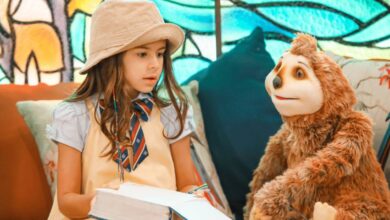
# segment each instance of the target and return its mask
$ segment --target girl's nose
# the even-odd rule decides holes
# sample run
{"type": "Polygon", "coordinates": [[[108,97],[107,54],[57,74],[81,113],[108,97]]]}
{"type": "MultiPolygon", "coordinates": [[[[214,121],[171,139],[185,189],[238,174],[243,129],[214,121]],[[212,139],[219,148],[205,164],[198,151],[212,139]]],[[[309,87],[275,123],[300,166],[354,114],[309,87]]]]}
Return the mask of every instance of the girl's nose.
{"type": "Polygon", "coordinates": [[[158,67],[159,63],[159,58],[157,55],[152,57],[151,58],[149,66],[153,68],[154,68],[158,67]]]}

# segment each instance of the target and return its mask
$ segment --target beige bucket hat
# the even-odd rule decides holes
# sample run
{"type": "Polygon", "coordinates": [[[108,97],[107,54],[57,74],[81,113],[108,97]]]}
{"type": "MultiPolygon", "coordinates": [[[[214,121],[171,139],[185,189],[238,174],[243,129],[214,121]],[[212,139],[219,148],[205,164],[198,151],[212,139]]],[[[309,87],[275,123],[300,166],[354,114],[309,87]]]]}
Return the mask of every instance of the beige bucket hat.
{"type": "Polygon", "coordinates": [[[154,3],[147,1],[121,0],[107,0],[101,3],[93,14],[91,22],[90,49],[89,55],[84,67],[80,71],[81,74],[85,74],[94,66],[104,59],[129,49],[145,44],[161,40],[168,40],[168,46],[172,54],[181,46],[184,39],[184,33],[181,28],[173,24],[165,23],[154,3]]]}

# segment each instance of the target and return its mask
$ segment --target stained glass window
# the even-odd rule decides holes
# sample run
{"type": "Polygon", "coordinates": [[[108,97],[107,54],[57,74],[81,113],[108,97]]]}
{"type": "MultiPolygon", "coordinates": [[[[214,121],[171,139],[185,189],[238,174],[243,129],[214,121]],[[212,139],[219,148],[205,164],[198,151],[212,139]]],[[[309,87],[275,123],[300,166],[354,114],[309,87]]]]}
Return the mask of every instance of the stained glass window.
{"type": "MultiPolygon", "coordinates": [[[[246,36],[256,27],[261,27],[264,31],[267,50],[275,61],[287,49],[296,32],[305,32],[317,37],[319,46],[323,50],[331,51],[336,54],[361,59],[383,59],[390,60],[390,0],[384,0],[274,0],[221,0],[221,20],[222,52],[226,52],[233,48],[242,38],[246,36]]],[[[5,0],[0,3],[0,60],[0,84],[17,83],[25,83],[33,84],[39,81],[44,82],[46,73],[52,74],[57,73],[59,77],[45,83],[54,84],[63,81],[82,81],[84,77],[79,75],[78,71],[84,64],[88,56],[89,34],[91,15],[102,0],[72,0],[63,2],[54,0],[5,0]],[[43,30],[50,39],[32,35],[39,30],[43,30]],[[34,51],[28,46],[28,39],[34,39],[37,46],[34,51]],[[60,44],[53,44],[49,51],[46,46],[47,42],[60,42],[60,44]],[[43,53],[52,53],[54,57],[38,55],[43,53]],[[29,24],[34,21],[37,25],[33,27],[29,24]],[[17,1],[21,3],[20,7],[15,7],[17,1]],[[24,52],[24,56],[18,56],[19,52],[24,52]]],[[[174,54],[174,69],[178,81],[182,82],[198,71],[208,66],[216,58],[215,11],[213,0],[151,0],[157,4],[165,21],[175,23],[184,29],[186,35],[183,47],[174,54]]]]}

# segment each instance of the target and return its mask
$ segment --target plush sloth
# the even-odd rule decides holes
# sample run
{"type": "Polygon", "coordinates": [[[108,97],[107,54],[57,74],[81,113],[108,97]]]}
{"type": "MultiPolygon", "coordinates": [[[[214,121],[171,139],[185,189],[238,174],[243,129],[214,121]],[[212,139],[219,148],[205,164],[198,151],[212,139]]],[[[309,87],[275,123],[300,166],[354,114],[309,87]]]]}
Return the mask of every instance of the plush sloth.
{"type": "Polygon", "coordinates": [[[284,123],[276,134],[270,138],[265,153],[253,175],[253,179],[250,185],[251,190],[247,197],[247,204],[245,210],[245,219],[275,219],[279,220],[288,219],[360,219],[390,219],[390,194],[385,177],[375,156],[372,141],[373,137],[371,120],[362,113],[352,109],[356,99],[353,91],[338,65],[323,53],[318,51],[315,38],[305,34],[298,34],[292,43],[291,49],[284,54],[265,81],[267,90],[276,108],[283,118],[284,123]]]}

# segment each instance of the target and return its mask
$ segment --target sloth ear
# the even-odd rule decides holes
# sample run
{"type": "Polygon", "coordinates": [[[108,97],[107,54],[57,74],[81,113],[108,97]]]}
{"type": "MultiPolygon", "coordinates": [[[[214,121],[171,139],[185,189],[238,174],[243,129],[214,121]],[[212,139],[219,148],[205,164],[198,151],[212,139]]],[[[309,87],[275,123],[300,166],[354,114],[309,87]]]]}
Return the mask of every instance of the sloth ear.
{"type": "Polygon", "coordinates": [[[294,39],[292,43],[291,52],[295,54],[303,54],[302,50],[306,51],[303,53],[315,53],[317,50],[317,40],[312,36],[308,34],[302,33],[297,33],[297,37],[294,39]]]}

